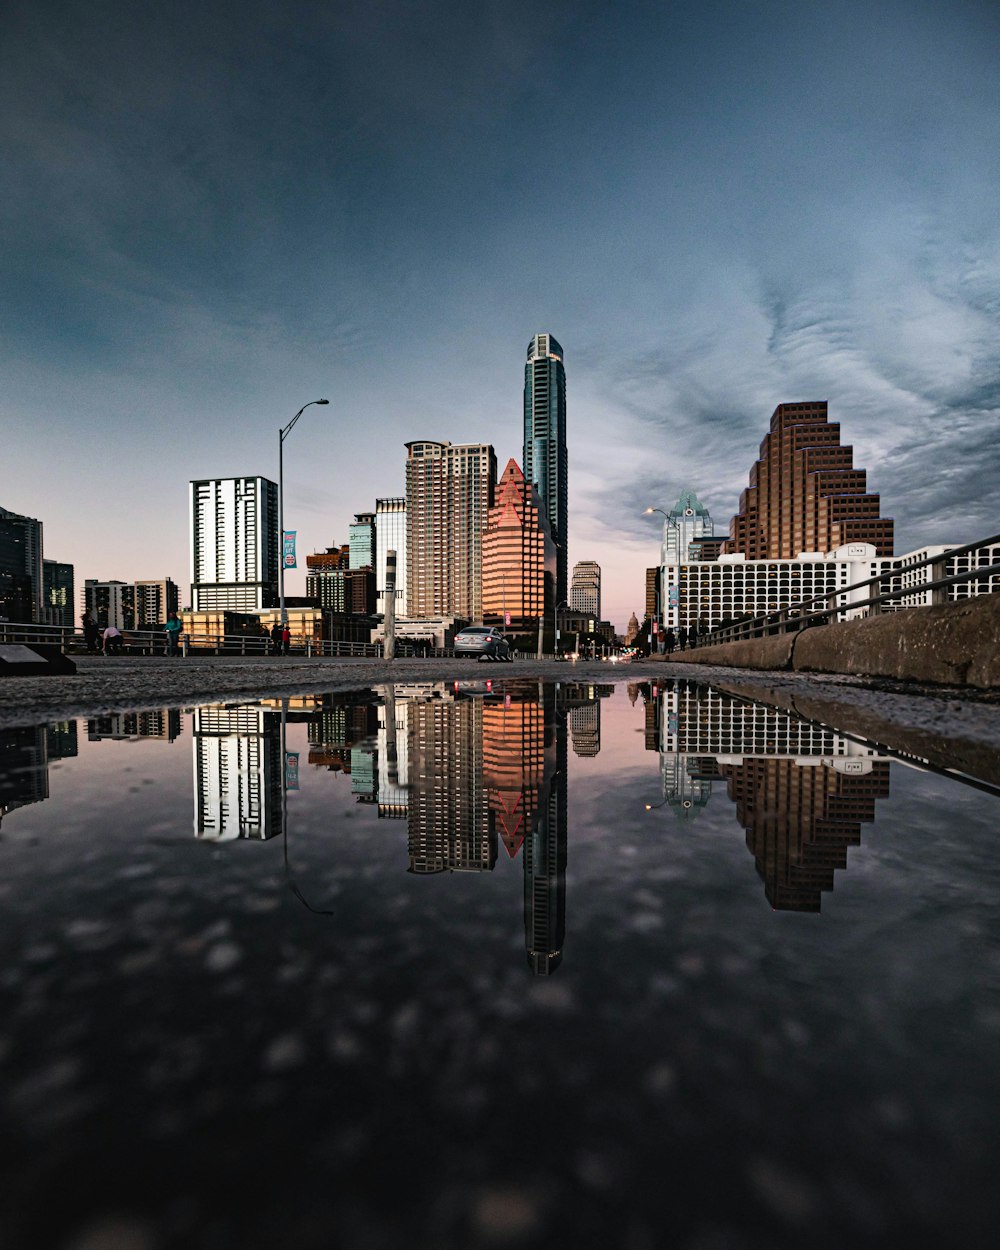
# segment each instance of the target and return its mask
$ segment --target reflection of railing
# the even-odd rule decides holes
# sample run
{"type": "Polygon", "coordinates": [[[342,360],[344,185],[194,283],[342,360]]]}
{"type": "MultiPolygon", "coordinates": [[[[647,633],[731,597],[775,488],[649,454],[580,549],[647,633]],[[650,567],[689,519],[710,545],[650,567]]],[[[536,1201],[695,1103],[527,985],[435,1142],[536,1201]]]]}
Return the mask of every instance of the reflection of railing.
{"type": "Polygon", "coordinates": [[[807,599],[794,602],[779,610],[714,629],[698,636],[697,647],[794,631],[806,626],[828,623],[856,610],[868,608],[870,614],[880,613],[883,606],[896,600],[919,597],[930,592],[932,603],[946,602],[944,591],[952,586],[981,579],[1000,576],[1000,563],[993,563],[945,576],[946,565],[951,559],[1000,543],[1000,534],[902,565],[897,565],[871,578],[831,589],[807,599]],[[898,589],[875,593],[864,599],[855,600],[847,598],[851,593],[870,587],[879,587],[887,580],[905,578],[912,572],[930,566],[932,580],[904,586],[898,589]],[[818,603],[824,606],[812,611],[805,610],[818,603]]]}

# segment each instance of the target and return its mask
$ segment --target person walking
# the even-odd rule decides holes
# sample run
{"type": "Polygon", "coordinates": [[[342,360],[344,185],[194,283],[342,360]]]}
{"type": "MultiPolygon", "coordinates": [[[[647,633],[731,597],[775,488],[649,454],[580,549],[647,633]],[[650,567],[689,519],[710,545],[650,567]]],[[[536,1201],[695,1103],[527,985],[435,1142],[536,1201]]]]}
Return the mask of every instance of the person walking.
{"type": "Polygon", "coordinates": [[[91,612],[85,611],[82,618],[82,625],[85,643],[88,653],[95,654],[100,650],[100,629],[91,612]]]}
{"type": "Polygon", "coordinates": [[[676,635],[672,629],[668,629],[665,634],[664,637],[665,650],[667,655],[671,655],[677,643],[676,635]]]}
{"type": "Polygon", "coordinates": [[[164,627],[166,635],[168,656],[177,656],[179,652],[179,641],[182,628],[182,623],[176,612],[171,612],[164,627]]]}
{"type": "Polygon", "coordinates": [[[679,648],[682,652],[687,646],[689,637],[687,628],[682,625],[678,631],[678,642],[679,648]]]}

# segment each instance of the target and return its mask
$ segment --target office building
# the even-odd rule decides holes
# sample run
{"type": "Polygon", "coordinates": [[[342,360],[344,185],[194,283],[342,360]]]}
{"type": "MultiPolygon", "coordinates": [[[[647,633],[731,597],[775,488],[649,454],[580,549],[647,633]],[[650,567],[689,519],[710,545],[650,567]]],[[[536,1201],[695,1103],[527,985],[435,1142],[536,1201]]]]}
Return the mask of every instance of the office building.
{"type": "Polygon", "coordinates": [[[527,482],[519,466],[511,458],[497,486],[494,506],[490,509],[483,541],[483,563],[482,620],[516,627],[532,625],[540,618],[546,618],[552,604],[556,567],[556,552],[537,493],[527,482]]]}
{"type": "Polygon", "coordinates": [[[667,515],[664,522],[661,549],[661,563],[680,565],[691,559],[699,559],[702,541],[714,537],[714,525],[708,510],[701,502],[694,491],[687,490],[682,493],[677,502],[667,515]]]}
{"type": "Polygon", "coordinates": [[[75,596],[74,565],[43,559],[43,613],[44,623],[65,628],[73,628],[75,624],[75,596]]]}
{"type": "Polygon", "coordinates": [[[43,526],[41,521],[17,514],[0,507],[0,619],[16,622],[39,623],[44,622],[43,587],[43,526]]]}
{"type": "Polygon", "coordinates": [[[562,348],[550,334],[542,333],[534,336],[528,346],[524,388],[523,468],[525,478],[537,491],[556,549],[556,602],[568,601],[568,458],[566,436],[566,382],[562,348]]]}
{"type": "Polygon", "coordinates": [[[825,553],[852,543],[871,543],[880,557],[893,555],[893,520],[881,517],[879,495],[867,492],[866,471],[853,467],[853,447],[840,445],[840,424],[828,422],[827,401],[779,404],[771,417],[770,430],[761,443],[759,457],[750,470],[748,487],[741,493],[739,513],[732,518],[726,551],[744,554],[747,559],[791,559],[804,552],[825,553]]]}
{"type": "Polygon", "coordinates": [[[170,577],[156,580],[152,579],[136,581],[134,592],[135,604],[136,628],[155,630],[164,624],[170,614],[179,611],[179,589],[170,577]]]}
{"type": "Polygon", "coordinates": [[[397,618],[406,617],[408,610],[406,585],[407,579],[406,538],[406,499],[397,497],[376,499],[375,516],[376,562],[376,612],[383,615],[385,610],[386,555],[389,550],[396,551],[396,583],[395,610],[397,618]]]}
{"type": "Polygon", "coordinates": [[[483,537],[496,485],[496,458],[492,446],[484,444],[462,444],[422,440],[406,443],[407,608],[409,617],[448,616],[470,621],[482,618],[482,595],[483,537]]]}
{"type": "Polygon", "coordinates": [[[375,575],[372,566],[356,567],[352,565],[352,549],[350,543],[329,548],[323,553],[315,553],[306,557],[307,572],[306,585],[307,597],[319,602],[321,607],[338,614],[359,615],[372,615],[375,609],[375,575]]]}
{"type": "Polygon", "coordinates": [[[190,485],[191,597],[193,611],[217,610],[249,612],[272,607],[278,602],[278,500],[276,483],[258,476],[192,481],[190,485]]]}
{"type": "Polygon", "coordinates": [[[113,626],[121,630],[131,630],[136,628],[135,600],[135,584],[113,579],[105,582],[94,579],[86,579],[84,585],[84,610],[93,616],[100,628],[113,626]]]}
{"type": "Polygon", "coordinates": [[[581,561],[574,564],[569,600],[571,609],[601,619],[601,567],[596,561],[581,561]]]}
{"type": "Polygon", "coordinates": [[[355,514],[355,521],[349,525],[349,568],[354,569],[370,568],[374,570],[376,563],[376,517],[374,513],[365,512],[355,514]]]}

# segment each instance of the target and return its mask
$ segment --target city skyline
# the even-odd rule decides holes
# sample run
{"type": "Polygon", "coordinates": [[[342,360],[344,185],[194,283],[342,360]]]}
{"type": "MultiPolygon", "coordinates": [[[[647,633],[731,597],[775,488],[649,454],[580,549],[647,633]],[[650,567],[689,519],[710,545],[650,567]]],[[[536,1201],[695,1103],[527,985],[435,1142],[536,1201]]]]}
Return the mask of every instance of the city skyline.
{"type": "MultiPolygon", "coordinates": [[[[645,507],[668,507],[689,484],[721,523],[731,516],[774,405],[828,399],[904,550],[991,534],[1000,505],[995,348],[1000,245],[994,195],[1000,151],[995,85],[1000,67],[1000,13],[989,3],[844,5],[634,4],[627,12],[583,2],[558,6],[558,38],[541,38],[534,8],[519,3],[344,6],[187,5],[145,13],[113,0],[97,9],[16,1],[6,9],[0,64],[4,208],[0,507],[44,522],[46,554],[75,568],[76,581],[165,577],[187,584],[187,482],[243,475],[276,478],[276,432],[305,401],[329,395],[330,408],[309,410],[285,447],[286,526],[298,531],[302,555],[340,541],[356,513],[403,494],[406,441],[491,442],[501,465],[520,456],[524,342],[549,328],[568,351],[569,552],[603,566],[605,613],[618,629],[643,605],[643,570],[655,562],[661,528],[645,507]],[[547,140],[544,179],[533,158],[547,140]]],[[[286,587],[302,594],[304,566],[286,587]]]]}

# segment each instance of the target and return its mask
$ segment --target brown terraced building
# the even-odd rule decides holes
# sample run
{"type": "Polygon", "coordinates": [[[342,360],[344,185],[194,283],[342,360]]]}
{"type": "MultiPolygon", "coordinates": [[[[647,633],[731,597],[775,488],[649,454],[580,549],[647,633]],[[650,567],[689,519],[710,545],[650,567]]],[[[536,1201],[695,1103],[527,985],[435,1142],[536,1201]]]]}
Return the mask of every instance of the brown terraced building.
{"type": "Polygon", "coordinates": [[[516,461],[510,459],[498,484],[495,505],[489,509],[487,525],[483,538],[482,608],[484,621],[520,627],[548,617],[552,602],[556,571],[556,549],[537,491],[528,483],[516,461]]]}
{"type": "Polygon", "coordinates": [[[727,553],[744,553],[748,559],[791,559],[803,552],[829,552],[849,542],[872,542],[879,556],[893,556],[893,521],[880,516],[880,496],[867,490],[866,471],[853,466],[853,447],[840,444],[840,424],[828,422],[827,401],[779,404],[771,417],[770,430],[760,445],[760,456],[750,471],[748,487],[741,492],[739,513],[731,519],[727,553]]]}

